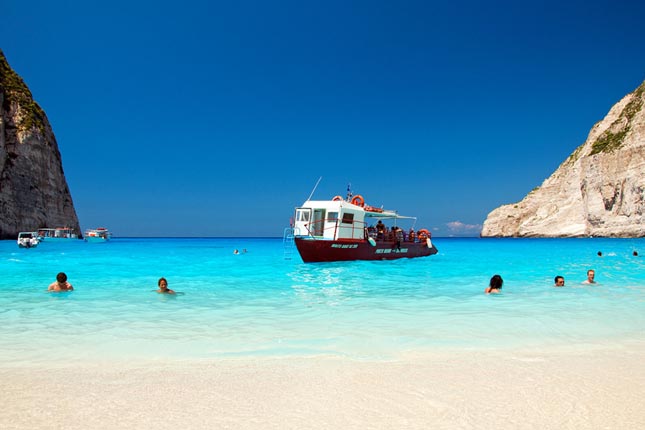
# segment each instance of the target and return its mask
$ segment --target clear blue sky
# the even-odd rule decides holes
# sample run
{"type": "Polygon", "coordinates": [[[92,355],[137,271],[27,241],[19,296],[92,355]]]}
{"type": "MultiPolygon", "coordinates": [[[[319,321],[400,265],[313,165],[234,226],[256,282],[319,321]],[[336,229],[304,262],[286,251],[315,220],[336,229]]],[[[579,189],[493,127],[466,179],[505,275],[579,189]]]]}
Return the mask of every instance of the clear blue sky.
{"type": "Polygon", "coordinates": [[[345,193],[347,183],[369,203],[419,217],[417,227],[433,228],[435,236],[477,235],[488,213],[501,204],[516,202],[542,183],[574,149],[584,142],[591,127],[603,118],[613,104],[645,80],[645,2],[641,1],[349,1],[122,1],[100,2],[3,0],[1,8],[0,48],[48,115],[62,154],[63,166],[82,228],[106,226],[118,236],[281,236],[295,208],[306,199],[319,177],[323,177],[314,197],[322,199],[345,193]]]}

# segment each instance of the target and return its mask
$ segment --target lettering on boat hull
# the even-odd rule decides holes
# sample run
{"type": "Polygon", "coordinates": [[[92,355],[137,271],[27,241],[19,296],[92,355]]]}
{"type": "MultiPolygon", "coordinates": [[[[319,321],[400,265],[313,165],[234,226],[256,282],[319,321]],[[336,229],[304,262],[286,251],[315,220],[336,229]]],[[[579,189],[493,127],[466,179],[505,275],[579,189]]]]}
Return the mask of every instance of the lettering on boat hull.
{"type": "Polygon", "coordinates": [[[295,238],[296,246],[304,262],[324,262],[341,261],[364,260],[390,260],[402,258],[413,258],[433,255],[437,253],[437,248],[433,245],[429,248],[426,242],[405,243],[399,250],[393,242],[377,242],[376,246],[371,245],[367,240],[353,241],[355,242],[320,240],[305,238],[295,238]]]}

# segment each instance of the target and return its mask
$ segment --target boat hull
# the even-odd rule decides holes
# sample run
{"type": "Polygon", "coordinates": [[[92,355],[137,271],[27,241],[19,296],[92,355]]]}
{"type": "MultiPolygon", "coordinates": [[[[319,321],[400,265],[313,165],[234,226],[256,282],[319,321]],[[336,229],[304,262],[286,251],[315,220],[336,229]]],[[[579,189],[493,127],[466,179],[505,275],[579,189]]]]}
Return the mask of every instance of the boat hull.
{"type": "Polygon", "coordinates": [[[438,250],[434,245],[423,242],[402,242],[399,250],[394,242],[386,241],[374,241],[374,246],[367,240],[321,240],[309,238],[301,238],[296,237],[294,241],[304,263],[364,260],[393,260],[403,258],[409,258],[424,257],[436,254],[438,250]]]}
{"type": "Polygon", "coordinates": [[[92,236],[85,236],[84,239],[86,242],[91,243],[104,243],[109,241],[110,240],[108,237],[92,236]]]}
{"type": "Polygon", "coordinates": [[[73,242],[81,239],[79,238],[75,236],[76,237],[39,237],[40,242],[73,242]]]}
{"type": "Polygon", "coordinates": [[[39,243],[38,241],[34,242],[23,241],[19,241],[18,244],[19,248],[24,248],[28,249],[29,248],[33,248],[37,247],[39,243]]]}

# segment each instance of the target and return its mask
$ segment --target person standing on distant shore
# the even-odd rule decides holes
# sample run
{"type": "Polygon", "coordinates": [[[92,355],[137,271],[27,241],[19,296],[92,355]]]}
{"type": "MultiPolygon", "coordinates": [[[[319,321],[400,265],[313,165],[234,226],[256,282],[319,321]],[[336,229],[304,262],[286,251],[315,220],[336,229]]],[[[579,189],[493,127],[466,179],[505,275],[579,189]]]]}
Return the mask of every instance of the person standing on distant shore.
{"type": "Polygon", "coordinates": [[[554,286],[557,287],[564,287],[565,285],[565,281],[563,276],[562,276],[559,275],[555,277],[554,282],[555,282],[554,286]]]}
{"type": "Polygon", "coordinates": [[[587,272],[587,280],[583,281],[583,284],[595,284],[595,272],[593,269],[589,269],[587,272]]]}
{"type": "Polygon", "coordinates": [[[487,294],[494,293],[501,293],[502,286],[503,284],[503,280],[501,276],[497,274],[490,279],[489,286],[485,289],[485,293],[487,294]]]}
{"type": "Polygon", "coordinates": [[[174,293],[176,292],[168,288],[168,284],[167,280],[163,277],[159,279],[158,284],[159,288],[156,293],[172,294],[176,294],[174,293]]]}
{"type": "Polygon", "coordinates": [[[59,272],[56,277],[56,281],[49,285],[48,290],[49,291],[61,292],[64,291],[73,291],[73,287],[67,280],[67,275],[63,272],[59,272]]]}

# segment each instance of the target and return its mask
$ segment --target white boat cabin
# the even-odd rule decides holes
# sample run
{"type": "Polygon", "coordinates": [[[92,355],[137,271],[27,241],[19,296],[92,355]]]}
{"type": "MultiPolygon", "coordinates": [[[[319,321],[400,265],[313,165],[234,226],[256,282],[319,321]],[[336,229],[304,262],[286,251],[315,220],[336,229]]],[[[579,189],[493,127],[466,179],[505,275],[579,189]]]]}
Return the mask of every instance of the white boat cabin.
{"type": "Polygon", "coordinates": [[[380,219],[411,218],[399,216],[396,212],[369,207],[357,205],[341,199],[319,201],[309,200],[295,210],[294,237],[309,237],[317,239],[330,240],[346,239],[363,240],[367,237],[366,231],[369,226],[373,226],[380,219]]]}
{"type": "Polygon", "coordinates": [[[40,228],[37,233],[40,240],[47,240],[70,239],[77,239],[78,235],[74,231],[72,228],[66,227],[60,227],[58,228],[40,228]]]}

